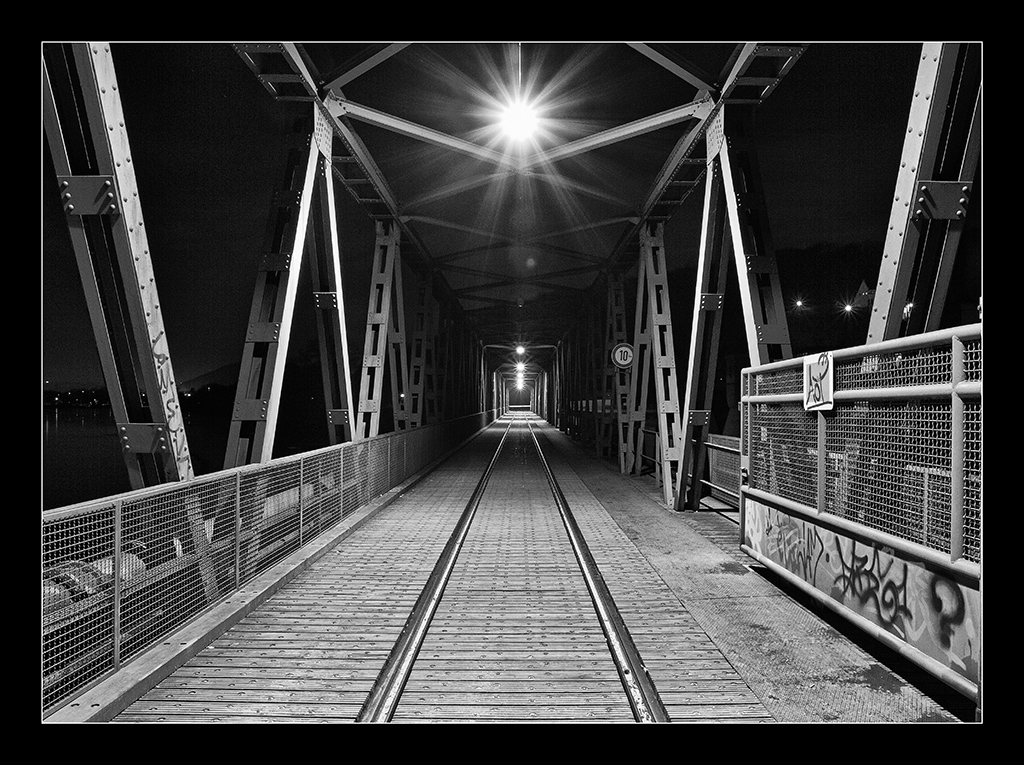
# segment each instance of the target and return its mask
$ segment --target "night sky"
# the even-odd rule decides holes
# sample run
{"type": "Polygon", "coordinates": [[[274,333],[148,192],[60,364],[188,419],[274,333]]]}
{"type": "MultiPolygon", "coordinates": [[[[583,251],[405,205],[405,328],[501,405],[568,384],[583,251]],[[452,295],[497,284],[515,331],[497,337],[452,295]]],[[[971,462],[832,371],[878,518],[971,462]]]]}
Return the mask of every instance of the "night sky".
{"type": "MultiPolygon", "coordinates": [[[[180,386],[199,375],[240,360],[271,194],[280,184],[284,153],[276,146],[291,124],[291,113],[273,101],[228,43],[209,44],[115,44],[113,50],[175,374],[180,386]]],[[[870,288],[877,274],[917,66],[919,44],[833,44],[813,44],[757,113],[760,160],[776,253],[820,246],[856,245],[869,254],[851,266],[855,289],[862,271],[870,288]]],[[[93,338],[44,140],[42,163],[42,377],[53,387],[102,385],[93,338]]],[[[347,275],[359,273],[351,264],[370,259],[373,240],[373,224],[345,191],[339,188],[343,264],[347,275]]],[[[676,267],[695,264],[703,193],[692,195],[666,229],[669,260],[676,267]]],[[[789,295],[812,287],[836,263],[786,273],[782,288],[789,295]]],[[[350,278],[346,292],[364,301],[369,282],[350,278]]],[[[360,308],[348,323],[361,348],[360,308]]]]}

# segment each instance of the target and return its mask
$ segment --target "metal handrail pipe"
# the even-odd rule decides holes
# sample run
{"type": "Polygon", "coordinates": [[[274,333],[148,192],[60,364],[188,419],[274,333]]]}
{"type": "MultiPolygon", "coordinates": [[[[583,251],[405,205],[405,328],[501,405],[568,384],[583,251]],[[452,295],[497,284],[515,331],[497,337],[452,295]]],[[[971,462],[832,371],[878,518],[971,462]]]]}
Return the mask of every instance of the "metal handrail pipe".
{"type": "Polygon", "coordinates": [[[950,557],[918,543],[832,515],[826,512],[818,512],[814,508],[795,501],[753,488],[743,487],[741,493],[744,499],[752,499],[841,532],[851,537],[897,550],[925,564],[940,567],[966,584],[976,587],[980,584],[980,564],[963,559],[954,560],[950,557]]]}
{"type": "Polygon", "coordinates": [[[512,425],[511,419],[488,465],[476,486],[413,608],[399,636],[356,718],[356,722],[389,722],[392,718],[434,615],[461,550],[494,467],[512,425]]]}
{"type": "Polygon", "coordinates": [[[731,490],[713,483],[705,479],[700,479],[700,483],[710,488],[721,492],[728,495],[738,501],[740,498],[739,494],[731,490]]]}
{"type": "MultiPolygon", "coordinates": [[[[955,394],[963,398],[975,398],[981,396],[982,388],[980,381],[971,381],[954,384],[944,383],[909,386],[897,386],[863,389],[845,389],[833,391],[834,402],[849,402],[885,400],[889,401],[931,399],[947,399],[955,394]]],[[[742,397],[742,403],[758,404],[767,403],[802,403],[803,393],[788,393],[786,394],[750,394],[742,397]]]]}
{"type": "MultiPolygon", "coordinates": [[[[982,325],[978,323],[893,339],[876,343],[850,347],[832,351],[833,362],[897,351],[910,351],[931,348],[947,342],[951,343],[954,338],[968,341],[982,338],[982,325]]],[[[790,369],[801,366],[803,362],[802,357],[797,357],[744,368],[741,372],[770,372],[790,369]]]]}
{"type": "Polygon", "coordinates": [[[296,454],[279,457],[267,462],[246,464],[196,476],[183,481],[168,482],[132,490],[100,499],[88,500],[74,504],[42,511],[42,520],[46,522],[64,519],[85,513],[95,512],[99,508],[106,505],[112,506],[119,500],[130,501],[141,500],[187,486],[193,486],[226,478],[264,470],[270,466],[282,466],[346,449],[356,444],[363,444],[373,441],[380,441],[405,435],[412,432],[438,428],[463,420],[479,417],[495,410],[485,410],[480,412],[407,430],[390,432],[369,438],[355,440],[327,446],[296,454]]]}
{"type": "Polygon", "coordinates": [[[670,718],[658,692],[587,544],[564,495],[544,455],[533,427],[529,425],[534,444],[590,594],[635,718],[639,722],[669,722],[670,718]]]}
{"type": "Polygon", "coordinates": [[[714,450],[737,455],[741,455],[741,450],[737,448],[705,441],[703,444],[706,448],[714,449],[714,450]]]}

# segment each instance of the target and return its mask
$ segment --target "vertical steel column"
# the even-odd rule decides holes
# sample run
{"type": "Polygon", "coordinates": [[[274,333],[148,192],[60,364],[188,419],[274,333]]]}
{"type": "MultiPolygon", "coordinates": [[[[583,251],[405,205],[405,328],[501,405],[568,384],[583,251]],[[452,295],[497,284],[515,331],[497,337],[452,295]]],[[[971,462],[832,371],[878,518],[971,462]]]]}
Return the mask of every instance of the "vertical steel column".
{"type": "Polygon", "coordinates": [[[628,373],[618,368],[612,361],[612,351],[618,344],[626,342],[625,313],[623,278],[621,274],[608,274],[604,344],[604,364],[601,444],[605,458],[616,454],[621,466],[624,462],[624,435],[622,431],[622,424],[625,416],[624,409],[628,392],[628,373]]]}
{"type": "Polygon", "coordinates": [[[442,304],[439,308],[438,331],[438,344],[434,347],[437,354],[435,368],[435,383],[437,390],[437,407],[438,419],[443,421],[451,418],[451,405],[452,397],[450,389],[451,380],[450,359],[451,355],[450,346],[451,325],[450,310],[446,304],[442,304]]]}
{"type": "Polygon", "coordinates": [[[386,353],[389,347],[390,329],[392,310],[394,272],[398,264],[398,251],[400,231],[397,225],[389,221],[376,221],[376,239],[372,271],[360,388],[359,419],[356,435],[357,440],[378,435],[386,353]]]}
{"type": "Polygon", "coordinates": [[[588,317],[587,368],[586,374],[588,407],[590,421],[589,430],[597,456],[602,456],[603,449],[601,440],[604,399],[604,370],[601,363],[603,347],[602,338],[603,330],[600,312],[595,307],[595,301],[588,301],[587,308],[588,317]]]}
{"type": "Polygon", "coordinates": [[[314,109],[314,135],[321,157],[318,167],[317,183],[320,219],[319,226],[313,226],[310,239],[312,250],[309,262],[312,274],[329,440],[330,445],[352,441],[354,412],[351,369],[349,355],[333,176],[331,166],[333,131],[319,110],[314,109]]]}
{"type": "Polygon", "coordinates": [[[265,249],[256,283],[236,391],[224,465],[225,469],[255,462],[268,462],[272,457],[279,407],[308,222],[321,154],[314,136],[307,132],[296,136],[302,143],[289,151],[284,188],[275,197],[265,236],[265,249]]]}
{"type": "Polygon", "coordinates": [[[680,495],[679,476],[682,437],[680,418],[680,408],[674,351],[674,346],[663,232],[664,224],[659,223],[642,227],[640,234],[641,252],[646,261],[647,296],[650,314],[651,352],[655,385],[659,438],[656,459],[661,469],[664,495],[667,507],[677,509],[680,495]]]}
{"type": "Polygon", "coordinates": [[[427,387],[428,367],[432,354],[430,347],[432,339],[430,334],[431,314],[431,281],[428,277],[416,285],[416,301],[413,316],[409,373],[409,385],[407,407],[409,427],[419,427],[427,422],[427,387]]]}
{"type": "Polygon", "coordinates": [[[639,259],[633,338],[634,354],[630,374],[630,387],[627,402],[627,410],[629,419],[626,461],[626,473],[640,473],[642,468],[642,430],[645,425],[649,392],[651,341],[650,311],[647,305],[647,258],[642,250],[639,259]]]}
{"type": "Polygon", "coordinates": [[[897,179],[867,340],[868,344],[939,328],[955,257],[970,203],[980,155],[981,83],[980,51],[977,45],[946,43],[923,44],[897,179]]]}
{"type": "Polygon", "coordinates": [[[706,456],[705,441],[708,433],[717,371],[718,355],[731,244],[723,200],[722,166],[717,156],[718,145],[709,137],[708,169],[706,175],[702,233],[697,274],[697,289],[695,293],[684,406],[680,488],[681,504],[693,510],[699,509],[701,484],[706,456]]]}
{"type": "Polygon", "coordinates": [[[753,129],[752,113],[749,108],[730,107],[723,107],[709,128],[708,142],[714,141],[714,134],[719,136],[719,154],[732,246],[736,262],[741,300],[744,313],[750,364],[765,363],[792,357],[792,349],[777,266],[772,245],[754,147],[750,142],[753,129]]]}
{"type": "Polygon", "coordinates": [[[192,478],[193,470],[153,270],[131,150],[109,43],[47,44],[43,51],[43,122],[101,364],[130,481],[133,488],[192,478]]]}
{"type": "Polygon", "coordinates": [[[400,256],[400,235],[395,239],[394,250],[395,258],[392,274],[394,292],[391,302],[391,319],[388,325],[388,351],[394,424],[395,432],[409,428],[410,403],[407,394],[409,386],[409,373],[405,326],[405,306],[402,285],[402,262],[400,256]]]}

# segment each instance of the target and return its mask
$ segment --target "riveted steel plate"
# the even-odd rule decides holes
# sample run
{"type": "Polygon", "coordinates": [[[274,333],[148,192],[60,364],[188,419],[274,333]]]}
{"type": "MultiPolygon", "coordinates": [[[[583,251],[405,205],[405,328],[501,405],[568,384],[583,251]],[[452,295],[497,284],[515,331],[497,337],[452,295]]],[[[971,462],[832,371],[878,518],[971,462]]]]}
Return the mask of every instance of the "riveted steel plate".
{"type": "Polygon", "coordinates": [[[241,421],[265,421],[267,418],[267,410],[268,402],[264,399],[249,399],[235,403],[233,419],[241,421]]]}
{"type": "Polygon", "coordinates": [[[118,212],[117,195],[113,176],[58,176],[58,184],[61,202],[66,213],[81,216],[88,215],[111,214],[118,212]]]}
{"type": "Polygon", "coordinates": [[[281,325],[279,322],[262,322],[250,324],[248,328],[246,342],[278,342],[280,333],[281,325]]]}
{"type": "Polygon", "coordinates": [[[946,220],[963,220],[966,216],[973,184],[956,181],[927,181],[919,183],[915,211],[924,218],[946,220]]]}
{"type": "Polygon", "coordinates": [[[314,299],[316,307],[321,310],[330,310],[338,308],[338,297],[337,292],[314,292],[314,299]]]}
{"type": "Polygon", "coordinates": [[[158,453],[170,451],[170,441],[167,423],[118,423],[116,426],[119,443],[123,451],[139,453],[158,453]]]}

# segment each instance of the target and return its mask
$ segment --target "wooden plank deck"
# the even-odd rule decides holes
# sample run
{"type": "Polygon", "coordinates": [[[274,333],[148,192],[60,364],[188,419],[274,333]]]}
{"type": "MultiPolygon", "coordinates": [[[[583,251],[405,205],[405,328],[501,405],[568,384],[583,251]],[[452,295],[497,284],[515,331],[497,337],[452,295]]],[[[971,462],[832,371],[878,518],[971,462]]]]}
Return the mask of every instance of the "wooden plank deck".
{"type": "Polygon", "coordinates": [[[548,721],[571,722],[602,721],[632,721],[633,717],[607,643],[526,424],[516,422],[493,474],[394,717],[394,721],[488,721],[499,722],[548,721]]]}
{"type": "Polygon", "coordinates": [[[302,722],[354,720],[447,539],[501,436],[496,428],[483,435],[355,533],[115,718],[117,722],[147,721],[302,722]]]}
{"type": "MultiPolygon", "coordinates": [[[[631,722],[633,718],[603,634],[525,426],[517,422],[506,444],[395,714],[395,722],[631,722]]],[[[506,425],[499,423],[382,512],[119,715],[117,722],[342,722],[354,720],[506,425]]],[[[548,458],[673,721],[747,722],[772,719],[753,693],[592,494],[559,457],[548,458]]]]}

